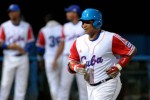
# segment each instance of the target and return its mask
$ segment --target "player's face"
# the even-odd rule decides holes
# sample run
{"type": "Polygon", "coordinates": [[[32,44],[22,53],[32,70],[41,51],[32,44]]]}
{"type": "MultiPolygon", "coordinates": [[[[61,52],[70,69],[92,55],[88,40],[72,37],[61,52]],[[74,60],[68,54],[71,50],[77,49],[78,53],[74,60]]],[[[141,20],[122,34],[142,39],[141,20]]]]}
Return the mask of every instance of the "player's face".
{"type": "Polygon", "coordinates": [[[20,11],[10,11],[9,14],[9,18],[14,21],[15,21],[19,19],[20,19],[20,11]]]}
{"type": "Polygon", "coordinates": [[[74,18],[78,16],[77,13],[73,12],[67,12],[66,14],[66,18],[68,21],[72,21],[74,18]]]}
{"type": "Polygon", "coordinates": [[[93,21],[82,21],[82,27],[85,31],[86,34],[92,34],[94,32],[95,28],[93,26],[93,21]]]}

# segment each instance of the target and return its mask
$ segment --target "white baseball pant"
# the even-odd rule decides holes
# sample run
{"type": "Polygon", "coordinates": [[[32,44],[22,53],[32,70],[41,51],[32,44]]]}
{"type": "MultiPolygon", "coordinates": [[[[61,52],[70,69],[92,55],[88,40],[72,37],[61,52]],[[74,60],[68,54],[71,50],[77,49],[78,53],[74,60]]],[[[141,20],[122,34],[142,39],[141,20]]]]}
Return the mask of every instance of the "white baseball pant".
{"type": "Polygon", "coordinates": [[[116,78],[109,80],[101,84],[96,86],[92,86],[87,83],[88,98],[88,100],[116,100],[117,97],[121,89],[121,85],[122,85],[120,81],[120,77],[116,77],[116,78]]]}
{"type": "Polygon", "coordinates": [[[84,76],[79,74],[76,74],[74,75],[69,73],[67,68],[68,64],[68,56],[63,56],[62,68],[61,77],[60,87],[58,95],[58,100],[69,100],[70,91],[74,77],[75,76],[76,76],[77,83],[79,92],[79,100],[85,100],[89,99],[87,97],[87,92],[86,83],[84,79],[84,76]]]}
{"type": "Polygon", "coordinates": [[[28,80],[29,66],[28,56],[26,55],[22,55],[24,56],[15,57],[17,56],[4,56],[3,68],[2,73],[2,77],[0,91],[0,100],[8,100],[8,98],[11,88],[14,78],[15,78],[15,87],[14,96],[14,100],[24,100],[25,98],[26,91],[27,87],[28,80]]]}
{"type": "Polygon", "coordinates": [[[54,59],[54,57],[50,57],[52,58],[45,59],[46,73],[48,81],[49,86],[52,99],[53,100],[57,100],[58,91],[60,83],[60,71],[61,59],[62,61],[61,56],[57,63],[57,65],[58,69],[54,70],[52,64],[52,63],[54,59]]]}

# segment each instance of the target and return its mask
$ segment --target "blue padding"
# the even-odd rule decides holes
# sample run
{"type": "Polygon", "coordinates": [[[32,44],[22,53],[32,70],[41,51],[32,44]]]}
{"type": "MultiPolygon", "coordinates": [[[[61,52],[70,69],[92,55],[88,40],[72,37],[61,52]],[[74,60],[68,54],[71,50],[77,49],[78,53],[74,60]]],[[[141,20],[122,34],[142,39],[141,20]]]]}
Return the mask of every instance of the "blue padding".
{"type": "Polygon", "coordinates": [[[32,61],[32,63],[30,63],[30,68],[29,72],[30,70],[29,77],[29,84],[30,82],[28,92],[33,93],[38,93],[38,83],[37,85],[38,77],[37,72],[38,74],[37,70],[38,71],[37,65],[38,66],[36,61],[32,61]]]}

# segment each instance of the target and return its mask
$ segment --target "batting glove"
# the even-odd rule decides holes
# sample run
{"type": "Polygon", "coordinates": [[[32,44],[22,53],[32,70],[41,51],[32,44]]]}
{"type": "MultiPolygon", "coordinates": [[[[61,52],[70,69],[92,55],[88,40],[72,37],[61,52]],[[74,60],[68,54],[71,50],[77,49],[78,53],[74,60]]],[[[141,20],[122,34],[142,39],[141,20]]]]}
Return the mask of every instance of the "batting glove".
{"type": "Polygon", "coordinates": [[[86,74],[85,65],[83,64],[78,64],[74,65],[74,71],[82,75],[85,75],[86,74]]]}
{"type": "Polygon", "coordinates": [[[115,78],[119,73],[122,68],[118,63],[116,66],[114,66],[110,67],[107,71],[106,69],[106,72],[110,77],[115,78]]]}

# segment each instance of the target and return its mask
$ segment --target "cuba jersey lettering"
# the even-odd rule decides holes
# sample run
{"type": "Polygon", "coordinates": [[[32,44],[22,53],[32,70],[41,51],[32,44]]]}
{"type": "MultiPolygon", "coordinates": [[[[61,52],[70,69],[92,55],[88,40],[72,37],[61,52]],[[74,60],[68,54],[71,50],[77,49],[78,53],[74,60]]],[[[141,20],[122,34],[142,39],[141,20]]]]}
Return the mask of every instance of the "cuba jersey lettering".
{"type": "Polygon", "coordinates": [[[93,74],[93,79],[94,83],[96,83],[109,77],[106,72],[106,70],[113,66],[117,64],[119,59],[121,55],[131,55],[135,48],[131,43],[124,39],[120,36],[117,34],[102,30],[99,34],[96,40],[92,41],[89,40],[89,36],[87,35],[86,34],[76,39],[72,46],[70,50],[70,54],[69,59],[72,60],[77,61],[81,63],[86,63],[86,67],[92,67],[94,71],[93,74]]]}
{"type": "Polygon", "coordinates": [[[54,51],[57,51],[59,42],[61,41],[62,27],[61,25],[58,25],[54,27],[48,27],[46,26],[41,29],[39,33],[37,42],[36,44],[37,46],[45,49],[45,54],[43,55],[49,57],[49,55],[51,55],[55,56],[56,52],[54,51]]]}
{"type": "Polygon", "coordinates": [[[87,61],[87,57],[86,56],[82,56],[81,59],[82,62],[85,61],[87,62],[85,62],[86,66],[87,67],[94,66],[96,64],[102,63],[103,62],[103,58],[102,57],[98,57],[97,59],[96,55],[93,55],[91,59],[88,61],[87,61]]]}
{"type": "Polygon", "coordinates": [[[77,38],[84,34],[84,31],[81,26],[82,24],[82,22],[80,21],[76,24],[71,23],[73,22],[69,22],[65,24],[64,24],[63,28],[62,37],[65,43],[65,45],[63,53],[65,55],[69,55],[70,50],[71,46],[76,38],[77,38]]]}
{"type": "MultiPolygon", "coordinates": [[[[34,40],[33,32],[31,26],[30,27],[29,23],[22,21],[21,21],[19,25],[16,26],[15,24],[14,26],[10,20],[8,21],[3,23],[0,28],[0,41],[4,42],[6,45],[10,45],[14,43],[15,43],[23,48],[25,48],[26,43],[33,42],[34,40]]],[[[20,53],[16,50],[4,50],[4,54],[13,55],[20,53]]]]}

